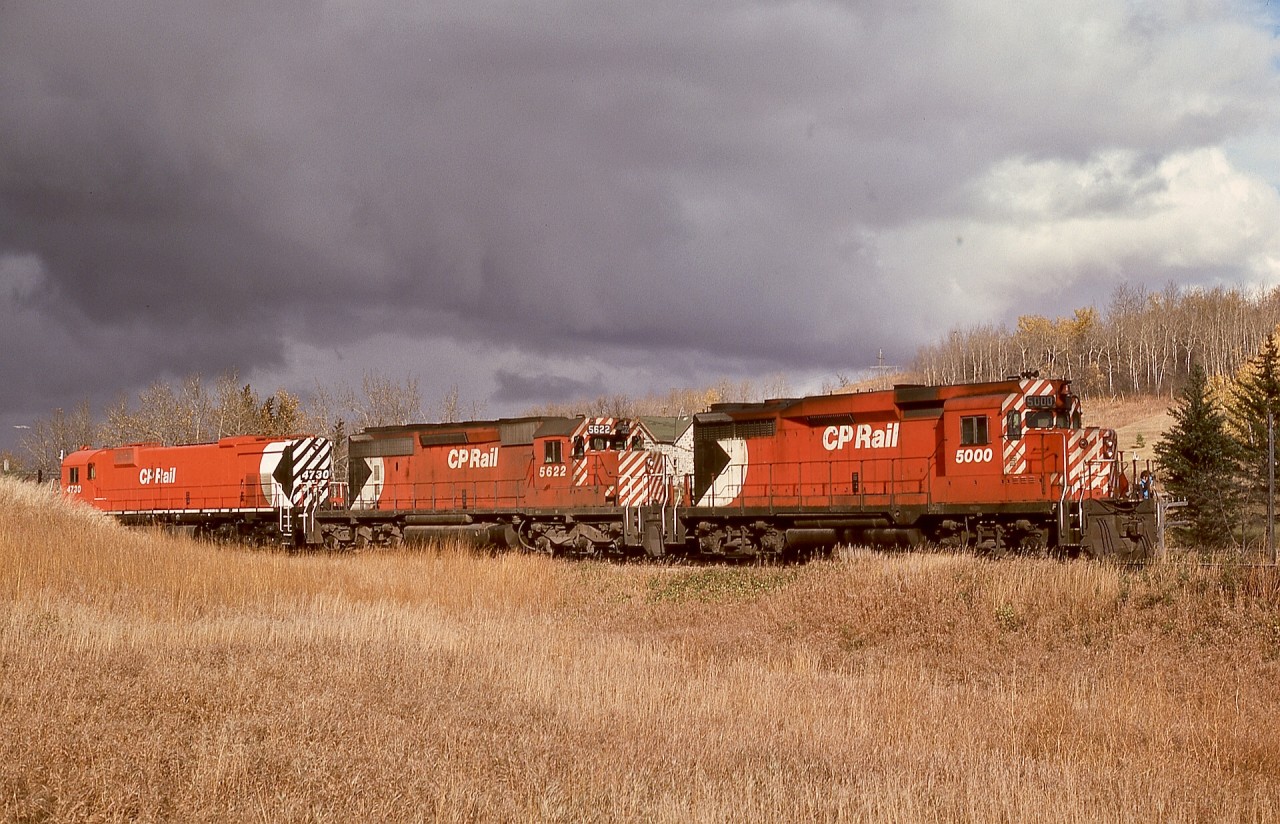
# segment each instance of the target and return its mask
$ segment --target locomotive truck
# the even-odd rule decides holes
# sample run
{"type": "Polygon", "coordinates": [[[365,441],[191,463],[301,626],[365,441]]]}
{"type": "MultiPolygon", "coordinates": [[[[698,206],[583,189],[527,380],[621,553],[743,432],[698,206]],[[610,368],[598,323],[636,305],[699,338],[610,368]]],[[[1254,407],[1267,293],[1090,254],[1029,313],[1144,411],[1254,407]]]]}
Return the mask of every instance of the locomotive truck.
{"type": "Polygon", "coordinates": [[[178,524],[201,534],[272,536],[292,545],[319,545],[340,549],[446,537],[555,555],[742,560],[796,559],[838,544],[908,547],[929,544],[991,553],[1053,553],[1132,560],[1149,557],[1158,545],[1156,501],[1132,496],[1114,430],[1082,426],[1081,406],[1068,381],[1025,376],[999,381],[941,386],[901,385],[889,390],[717,405],[688,419],[543,416],[370,428],[349,438],[347,481],[331,484],[332,454],[323,438],[223,440],[215,444],[169,447],[130,447],[138,456],[112,484],[84,480],[122,449],[74,452],[63,464],[63,484],[68,493],[125,519],[178,524]],[[144,469],[180,465],[188,453],[205,472],[146,476],[144,469]]]}

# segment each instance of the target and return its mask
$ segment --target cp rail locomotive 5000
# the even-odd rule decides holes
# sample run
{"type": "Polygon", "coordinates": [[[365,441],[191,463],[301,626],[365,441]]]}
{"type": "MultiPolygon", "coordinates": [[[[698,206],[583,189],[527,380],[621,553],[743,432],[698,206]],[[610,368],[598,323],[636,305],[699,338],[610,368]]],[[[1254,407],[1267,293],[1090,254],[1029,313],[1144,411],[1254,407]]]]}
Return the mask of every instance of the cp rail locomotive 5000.
{"type": "Polygon", "coordinates": [[[333,479],[333,445],[321,437],[232,437],[211,444],[84,449],[65,458],[61,480],[65,492],[129,523],[165,523],[208,536],[340,549],[451,537],[557,555],[789,560],[835,544],[913,546],[925,543],[999,553],[1056,553],[1133,560],[1149,557],[1156,547],[1156,501],[1132,496],[1114,430],[1082,426],[1080,404],[1066,380],[1024,378],[946,386],[899,385],[890,390],[718,405],[690,418],[535,417],[371,428],[349,438],[346,481],[333,479]]]}

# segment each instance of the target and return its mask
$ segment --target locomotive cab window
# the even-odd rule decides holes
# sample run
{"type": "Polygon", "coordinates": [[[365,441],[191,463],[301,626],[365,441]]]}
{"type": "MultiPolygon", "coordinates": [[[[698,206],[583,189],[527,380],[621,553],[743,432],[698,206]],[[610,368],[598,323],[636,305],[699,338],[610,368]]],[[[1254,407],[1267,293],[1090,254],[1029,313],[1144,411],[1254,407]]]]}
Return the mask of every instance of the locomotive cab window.
{"type": "Polygon", "coordinates": [[[87,466],[87,477],[89,481],[95,480],[96,477],[95,464],[90,462],[87,466]]]}
{"type": "Polygon", "coordinates": [[[544,447],[544,464],[558,464],[563,462],[562,455],[562,442],[557,440],[550,440],[545,442],[544,447]]]}
{"type": "Polygon", "coordinates": [[[76,484],[80,482],[80,478],[79,467],[70,467],[68,473],[68,482],[71,484],[76,484]]]}
{"type": "Polygon", "coordinates": [[[989,443],[988,426],[988,416],[962,416],[961,421],[961,445],[984,445],[989,443]]]}
{"type": "Polygon", "coordinates": [[[1025,421],[1027,429],[1050,429],[1054,427],[1055,423],[1055,413],[1051,410],[1028,410],[1025,416],[1025,421]]]}
{"type": "Polygon", "coordinates": [[[1016,440],[1022,438],[1022,422],[1019,414],[1016,410],[1008,412],[1006,424],[1006,435],[1008,440],[1016,440]]]}
{"type": "Polygon", "coordinates": [[[572,456],[576,459],[580,459],[584,457],[585,453],[585,439],[581,436],[575,436],[573,440],[573,445],[572,456]]]}

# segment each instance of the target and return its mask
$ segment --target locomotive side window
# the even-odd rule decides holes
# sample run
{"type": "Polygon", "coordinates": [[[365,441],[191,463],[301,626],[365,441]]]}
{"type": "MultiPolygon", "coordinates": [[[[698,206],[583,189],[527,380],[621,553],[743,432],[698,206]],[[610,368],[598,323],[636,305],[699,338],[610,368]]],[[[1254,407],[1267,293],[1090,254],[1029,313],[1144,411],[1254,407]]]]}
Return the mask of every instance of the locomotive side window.
{"type": "Polygon", "coordinates": [[[79,473],[79,467],[70,467],[68,481],[71,484],[77,484],[80,482],[79,473]]]}
{"type": "Polygon", "coordinates": [[[1021,419],[1019,414],[1016,410],[1008,412],[1006,423],[1007,438],[1010,440],[1016,440],[1022,438],[1022,428],[1021,419]]]}
{"type": "Polygon", "coordinates": [[[585,453],[585,439],[581,436],[575,436],[573,440],[573,445],[572,456],[576,459],[580,459],[584,457],[585,453]]]}
{"type": "Polygon", "coordinates": [[[557,440],[550,440],[545,442],[544,447],[544,464],[558,464],[563,462],[562,457],[562,442],[557,440]]]}
{"type": "Polygon", "coordinates": [[[961,420],[961,445],[981,445],[989,443],[988,426],[988,416],[963,416],[961,420]]]}
{"type": "Polygon", "coordinates": [[[89,463],[87,466],[87,477],[89,481],[95,480],[96,476],[96,468],[94,463],[89,463]]]}

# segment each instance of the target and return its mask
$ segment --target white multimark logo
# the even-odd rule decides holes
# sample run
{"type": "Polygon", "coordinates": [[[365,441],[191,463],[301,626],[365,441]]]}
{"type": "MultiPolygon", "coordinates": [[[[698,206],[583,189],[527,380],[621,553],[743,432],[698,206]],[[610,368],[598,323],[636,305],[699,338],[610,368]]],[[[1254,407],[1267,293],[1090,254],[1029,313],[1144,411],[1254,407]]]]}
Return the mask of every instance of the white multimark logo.
{"type": "Polygon", "coordinates": [[[899,423],[888,423],[882,426],[874,426],[870,424],[830,426],[825,429],[822,436],[822,442],[825,449],[831,451],[842,449],[851,442],[854,449],[864,449],[896,448],[898,440],[899,423]]]}
{"type": "Polygon", "coordinates": [[[495,446],[489,449],[474,448],[470,449],[462,448],[451,449],[448,454],[447,464],[450,469],[456,469],[468,467],[477,468],[487,468],[496,467],[498,460],[499,448],[495,446]]]}
{"type": "Polygon", "coordinates": [[[158,484],[171,484],[175,482],[176,476],[176,467],[171,467],[167,469],[160,467],[153,468],[155,469],[145,468],[140,470],[139,475],[139,481],[141,485],[158,484]]]}

